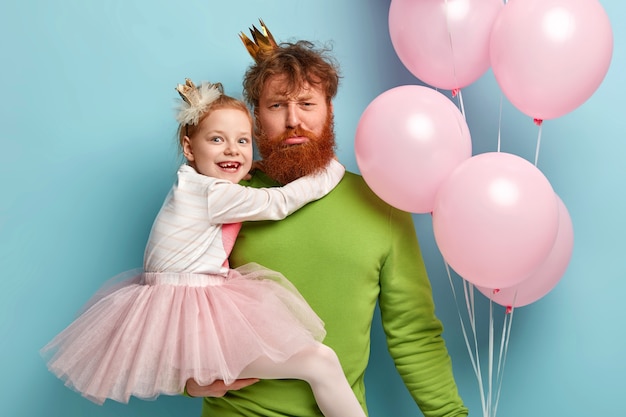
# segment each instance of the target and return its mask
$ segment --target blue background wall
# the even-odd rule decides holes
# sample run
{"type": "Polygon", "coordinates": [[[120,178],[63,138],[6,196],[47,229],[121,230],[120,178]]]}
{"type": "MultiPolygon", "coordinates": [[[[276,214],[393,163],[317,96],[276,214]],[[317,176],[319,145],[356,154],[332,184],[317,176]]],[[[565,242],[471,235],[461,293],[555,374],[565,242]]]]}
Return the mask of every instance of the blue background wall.
{"type": "MultiPolygon", "coordinates": [[[[301,38],[334,42],[334,52],[342,64],[344,81],[335,103],[340,159],[351,170],[358,171],[353,148],[354,132],[362,111],[378,94],[398,85],[420,83],[402,66],[390,43],[387,20],[389,1],[359,0],[302,2],[238,0],[233,2],[120,0],[4,1],[0,7],[0,117],[0,366],[3,382],[0,392],[0,414],[6,416],[193,416],[199,414],[199,400],[166,396],[154,402],[132,400],[129,405],[110,403],[97,407],[70,390],[48,372],[37,350],[72,320],[76,311],[108,277],[141,264],[144,244],[153,219],[173,179],[178,160],[174,136],[174,85],[184,79],[222,81],[230,94],[240,95],[242,73],[250,61],[236,34],[262,17],[280,41],[301,38]]],[[[623,265],[626,229],[625,105],[626,37],[623,21],[626,6],[618,0],[603,0],[603,5],[612,22],[615,44],[612,64],[604,82],[589,101],[568,115],[544,123],[539,166],[569,209],[576,235],[574,253],[566,275],[552,292],[534,304],[516,310],[498,415],[511,417],[621,415],[626,370],[623,297],[626,287],[623,265]]],[[[428,215],[414,215],[461,392],[474,417],[481,415],[478,387],[463,340],[458,314],[428,215]]],[[[367,386],[371,417],[420,415],[394,371],[379,327],[376,323],[367,386]]],[[[462,92],[475,153],[496,150],[501,93],[490,72],[462,92]]],[[[505,100],[502,117],[502,149],[533,161],[538,128],[505,100]]],[[[478,328],[487,329],[486,304],[478,302],[478,328]]],[[[480,336],[479,347],[485,353],[485,338],[480,336]]]]}

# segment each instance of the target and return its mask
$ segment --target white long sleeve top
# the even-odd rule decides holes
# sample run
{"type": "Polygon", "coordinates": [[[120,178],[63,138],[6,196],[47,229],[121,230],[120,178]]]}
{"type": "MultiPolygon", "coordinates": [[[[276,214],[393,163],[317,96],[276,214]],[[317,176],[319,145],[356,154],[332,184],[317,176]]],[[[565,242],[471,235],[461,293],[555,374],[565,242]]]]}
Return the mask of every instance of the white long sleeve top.
{"type": "Polygon", "coordinates": [[[224,224],[263,220],[280,220],[312,201],[321,198],[332,190],[342,179],[345,169],[339,162],[332,160],[326,169],[317,174],[300,178],[282,187],[266,188],[254,188],[242,186],[229,181],[199,174],[191,167],[185,164],[180,167],[177,174],[177,181],[168,194],[153,224],[144,255],[144,271],[149,272],[172,272],[218,274],[226,274],[228,270],[226,261],[229,255],[222,240],[222,228],[224,224]]]}

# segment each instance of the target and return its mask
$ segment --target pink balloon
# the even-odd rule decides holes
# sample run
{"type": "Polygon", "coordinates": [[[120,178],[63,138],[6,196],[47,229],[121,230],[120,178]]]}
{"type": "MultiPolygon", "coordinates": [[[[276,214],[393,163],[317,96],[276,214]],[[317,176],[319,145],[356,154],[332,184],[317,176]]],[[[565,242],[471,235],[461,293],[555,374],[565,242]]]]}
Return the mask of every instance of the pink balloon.
{"type": "Polygon", "coordinates": [[[362,114],[357,127],[355,138],[355,151],[357,164],[368,186],[382,199],[391,205],[405,211],[417,213],[431,213],[436,193],[440,185],[456,166],[471,156],[471,139],[468,127],[464,118],[452,101],[442,94],[431,88],[414,85],[407,85],[391,89],[378,96],[370,103],[362,114]]]}
{"type": "Polygon", "coordinates": [[[503,0],[392,0],[389,11],[389,30],[393,46],[398,56],[407,69],[415,76],[424,82],[437,88],[450,89],[462,88],[474,82],[484,74],[490,66],[489,51],[489,37],[493,23],[503,7],[503,0]]]}
{"type": "Polygon", "coordinates": [[[549,182],[539,169],[524,159],[515,155],[501,152],[494,152],[476,155],[460,164],[441,186],[436,197],[433,213],[433,224],[435,240],[446,262],[462,277],[473,284],[490,288],[506,288],[517,284],[526,278],[543,263],[554,245],[558,227],[558,204],[553,190],[549,182]]]}
{"type": "Polygon", "coordinates": [[[537,301],[551,291],[561,279],[565,272],[572,256],[574,239],[573,225],[568,211],[561,199],[557,196],[559,208],[559,225],[555,243],[547,258],[540,267],[520,283],[511,287],[498,290],[477,286],[476,288],[483,294],[502,306],[511,307],[521,307],[537,301]]]}
{"type": "Polygon", "coordinates": [[[490,41],[490,60],[494,75],[503,93],[515,107],[527,115],[539,120],[552,119],[567,114],[585,102],[599,87],[609,68],[613,47],[613,37],[609,19],[598,0],[511,0],[506,5],[494,23],[490,41]]]}

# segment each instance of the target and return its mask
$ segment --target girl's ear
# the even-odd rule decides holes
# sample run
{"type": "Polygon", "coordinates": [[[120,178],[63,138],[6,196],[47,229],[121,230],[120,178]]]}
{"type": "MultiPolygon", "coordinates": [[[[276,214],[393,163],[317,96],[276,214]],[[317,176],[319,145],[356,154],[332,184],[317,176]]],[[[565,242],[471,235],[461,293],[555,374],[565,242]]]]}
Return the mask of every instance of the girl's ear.
{"type": "Polygon", "coordinates": [[[194,158],[191,142],[190,138],[188,136],[184,136],[183,141],[183,153],[185,157],[189,162],[193,162],[194,158]]]}

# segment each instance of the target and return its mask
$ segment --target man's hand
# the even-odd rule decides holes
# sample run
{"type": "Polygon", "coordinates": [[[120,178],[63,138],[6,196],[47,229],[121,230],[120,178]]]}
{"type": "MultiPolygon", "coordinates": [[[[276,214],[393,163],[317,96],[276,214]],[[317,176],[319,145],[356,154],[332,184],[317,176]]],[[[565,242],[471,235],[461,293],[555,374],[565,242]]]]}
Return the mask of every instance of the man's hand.
{"type": "Polygon", "coordinates": [[[218,380],[207,386],[200,386],[192,377],[186,381],[186,390],[187,394],[193,397],[222,397],[230,390],[238,390],[253,384],[259,381],[259,379],[252,378],[246,379],[239,379],[227,386],[222,380],[218,380]]]}

